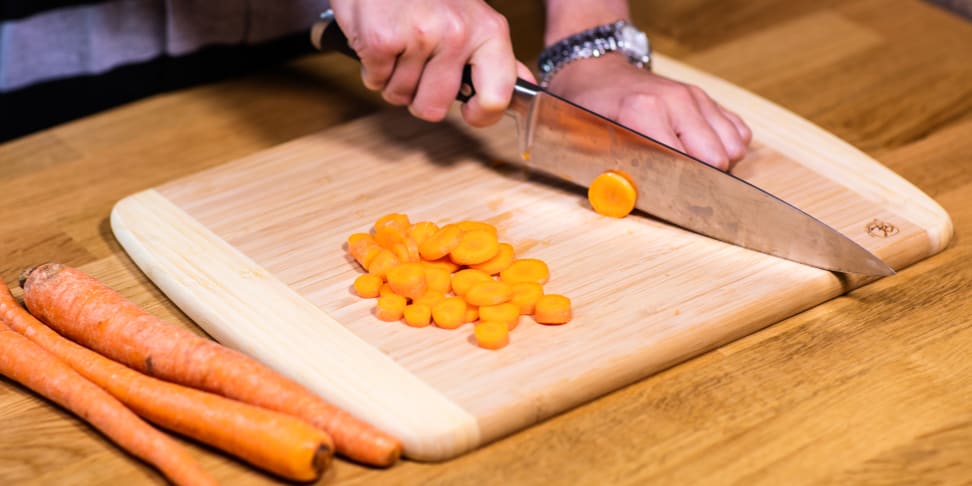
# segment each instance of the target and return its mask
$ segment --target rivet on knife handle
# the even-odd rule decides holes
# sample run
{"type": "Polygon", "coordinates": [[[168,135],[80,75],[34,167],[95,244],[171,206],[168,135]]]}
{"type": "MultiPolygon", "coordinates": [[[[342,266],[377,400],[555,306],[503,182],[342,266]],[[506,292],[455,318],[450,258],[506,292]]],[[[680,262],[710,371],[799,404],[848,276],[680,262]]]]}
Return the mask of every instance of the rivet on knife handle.
{"type": "MultiPolygon", "coordinates": [[[[311,34],[311,41],[315,48],[321,51],[335,51],[357,60],[361,60],[357,54],[350,46],[347,38],[335,20],[333,10],[329,9],[321,14],[321,20],[312,25],[311,34]]],[[[476,94],[472,81],[471,66],[467,64],[463,69],[460,89],[456,96],[457,101],[466,102],[476,94]]]]}

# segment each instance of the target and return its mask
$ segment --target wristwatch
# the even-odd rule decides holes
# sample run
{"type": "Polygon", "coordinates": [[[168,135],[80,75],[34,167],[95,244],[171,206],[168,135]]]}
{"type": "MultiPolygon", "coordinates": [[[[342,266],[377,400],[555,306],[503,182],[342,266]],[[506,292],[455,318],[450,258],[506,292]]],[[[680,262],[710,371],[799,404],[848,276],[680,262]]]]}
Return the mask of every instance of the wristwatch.
{"type": "Polygon", "coordinates": [[[651,46],[646,34],[627,21],[621,20],[616,22],[602,25],[574,34],[547,47],[541,52],[538,62],[541,78],[541,86],[546,87],[554,74],[564,66],[576,60],[600,56],[608,52],[619,51],[624,54],[630,63],[640,68],[650,69],[651,61],[651,46]]]}

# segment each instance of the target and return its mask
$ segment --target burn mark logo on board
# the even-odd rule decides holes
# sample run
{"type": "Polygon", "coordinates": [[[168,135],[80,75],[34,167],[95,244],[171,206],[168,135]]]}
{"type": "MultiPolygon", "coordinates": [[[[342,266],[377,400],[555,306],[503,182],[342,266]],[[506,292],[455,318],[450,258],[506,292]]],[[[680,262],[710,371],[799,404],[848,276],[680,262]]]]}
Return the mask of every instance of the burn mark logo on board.
{"type": "Polygon", "coordinates": [[[876,219],[874,219],[866,225],[866,229],[869,236],[875,237],[886,238],[896,234],[900,231],[897,227],[890,223],[876,219]]]}

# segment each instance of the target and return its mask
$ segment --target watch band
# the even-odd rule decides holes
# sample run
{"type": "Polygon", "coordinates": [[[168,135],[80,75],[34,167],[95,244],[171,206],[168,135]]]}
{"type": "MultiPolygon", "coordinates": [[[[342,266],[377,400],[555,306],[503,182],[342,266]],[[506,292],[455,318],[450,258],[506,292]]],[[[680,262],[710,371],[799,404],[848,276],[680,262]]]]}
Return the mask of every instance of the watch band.
{"type": "Polygon", "coordinates": [[[554,74],[566,65],[576,60],[597,57],[609,52],[619,51],[624,54],[630,63],[640,68],[650,69],[651,59],[651,47],[646,35],[627,21],[620,20],[615,22],[598,26],[569,36],[547,47],[541,52],[538,62],[541,78],[541,86],[546,87],[554,74]]]}

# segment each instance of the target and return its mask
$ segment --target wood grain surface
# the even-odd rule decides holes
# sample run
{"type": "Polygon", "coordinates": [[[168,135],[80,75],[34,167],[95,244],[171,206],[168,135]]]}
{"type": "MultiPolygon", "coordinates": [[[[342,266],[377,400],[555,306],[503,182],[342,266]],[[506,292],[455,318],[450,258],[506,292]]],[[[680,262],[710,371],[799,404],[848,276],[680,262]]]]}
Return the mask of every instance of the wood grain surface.
{"type": "MultiPolygon", "coordinates": [[[[972,475],[972,270],[967,229],[972,221],[972,25],[947,12],[919,1],[698,1],[682,2],[636,1],[635,15],[661,52],[742,86],[801,115],[876,158],[935,199],[950,214],[956,230],[950,245],[937,255],[883,279],[457,459],[436,465],[406,461],[389,470],[375,470],[338,460],[320,484],[964,484],[972,475]]],[[[24,267],[51,259],[82,267],[157,314],[193,326],[133,265],[112,237],[107,220],[111,206],[122,197],[378,110],[382,103],[359,86],[357,65],[331,56],[313,56],[258,75],[150,99],[0,145],[0,256],[0,275],[10,285],[24,267]]],[[[0,477],[4,484],[161,484],[163,480],[155,471],[122,452],[76,418],[6,379],[0,381],[0,477]]],[[[521,57],[530,59],[540,47],[541,8],[529,2],[500,1],[498,7],[510,16],[521,57]]],[[[275,480],[212,450],[186,442],[205,467],[228,484],[268,484],[275,480]]]]}

